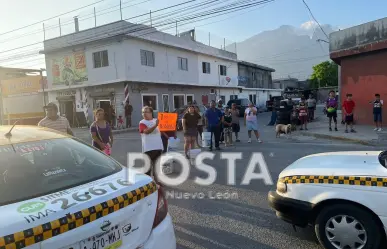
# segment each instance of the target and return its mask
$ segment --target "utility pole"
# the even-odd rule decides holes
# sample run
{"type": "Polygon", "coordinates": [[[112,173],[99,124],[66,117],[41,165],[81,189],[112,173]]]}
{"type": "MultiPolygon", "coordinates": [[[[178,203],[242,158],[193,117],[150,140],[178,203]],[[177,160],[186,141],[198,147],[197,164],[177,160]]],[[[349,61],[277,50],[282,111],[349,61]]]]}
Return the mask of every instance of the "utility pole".
{"type": "Polygon", "coordinates": [[[44,39],[44,41],[46,37],[45,34],[45,26],[43,22],[43,27],[44,39]]]}
{"type": "Polygon", "coordinates": [[[122,9],[122,0],[120,0],[120,12],[121,20],[123,20],[122,9]]]}
{"type": "Polygon", "coordinates": [[[59,17],[59,32],[61,37],[62,32],[61,31],[61,21],[59,17]]]}
{"type": "Polygon", "coordinates": [[[150,9],[150,26],[152,27],[153,26],[152,21],[152,11],[150,9]]]}
{"type": "Polygon", "coordinates": [[[97,27],[97,23],[96,14],[96,9],[94,6],[94,15],[95,23],[95,27],[97,27]]]}

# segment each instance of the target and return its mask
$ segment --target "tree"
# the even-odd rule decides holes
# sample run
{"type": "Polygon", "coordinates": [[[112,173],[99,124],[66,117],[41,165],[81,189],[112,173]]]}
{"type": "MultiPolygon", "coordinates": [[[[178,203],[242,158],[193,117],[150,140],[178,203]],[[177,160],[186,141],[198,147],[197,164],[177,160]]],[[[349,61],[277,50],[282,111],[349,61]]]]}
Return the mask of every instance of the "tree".
{"type": "Polygon", "coordinates": [[[314,66],[313,67],[313,72],[311,76],[310,77],[310,84],[311,88],[327,87],[332,86],[338,86],[338,66],[335,62],[331,61],[325,61],[321,63],[314,66]]]}

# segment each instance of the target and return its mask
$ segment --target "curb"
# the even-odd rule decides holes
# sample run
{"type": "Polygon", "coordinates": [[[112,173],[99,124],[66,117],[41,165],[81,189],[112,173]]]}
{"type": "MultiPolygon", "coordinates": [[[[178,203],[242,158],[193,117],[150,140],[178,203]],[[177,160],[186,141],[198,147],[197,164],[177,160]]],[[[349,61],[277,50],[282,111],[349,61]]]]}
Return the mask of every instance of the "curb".
{"type": "Polygon", "coordinates": [[[343,137],[336,136],[323,134],[306,132],[302,132],[299,134],[306,136],[310,136],[318,138],[331,139],[335,140],[353,142],[359,144],[370,146],[374,146],[377,145],[373,142],[365,140],[351,138],[343,137]]]}

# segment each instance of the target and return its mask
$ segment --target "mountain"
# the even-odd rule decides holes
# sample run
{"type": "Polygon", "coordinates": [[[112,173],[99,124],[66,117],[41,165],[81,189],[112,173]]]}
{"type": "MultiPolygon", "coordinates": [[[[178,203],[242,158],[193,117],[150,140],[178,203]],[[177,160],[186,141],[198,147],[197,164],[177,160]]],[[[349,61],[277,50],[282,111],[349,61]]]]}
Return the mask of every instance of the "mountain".
{"type": "MultiPolygon", "coordinates": [[[[288,25],[284,25],[275,30],[265,31],[236,44],[237,48],[238,59],[273,68],[277,71],[273,75],[273,79],[280,78],[294,77],[305,81],[312,72],[312,66],[329,59],[329,44],[325,42],[317,42],[318,39],[329,40],[315,22],[308,22],[303,24],[298,28],[288,25]]],[[[323,25],[322,28],[328,36],[332,32],[339,29],[330,25],[323,25]]]]}

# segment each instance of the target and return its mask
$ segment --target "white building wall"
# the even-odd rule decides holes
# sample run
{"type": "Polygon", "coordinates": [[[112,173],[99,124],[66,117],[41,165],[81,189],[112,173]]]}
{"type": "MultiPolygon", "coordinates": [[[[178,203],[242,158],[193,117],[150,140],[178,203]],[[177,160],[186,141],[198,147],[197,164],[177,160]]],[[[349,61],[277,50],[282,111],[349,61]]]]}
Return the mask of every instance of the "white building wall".
{"type": "Polygon", "coordinates": [[[221,59],[216,57],[208,56],[209,55],[198,54],[198,65],[197,65],[199,73],[199,85],[230,86],[238,86],[238,67],[237,62],[221,59]],[[202,62],[206,62],[210,63],[210,74],[203,73],[202,66],[202,62]],[[227,67],[227,76],[219,76],[220,72],[219,65],[223,65],[227,67]],[[226,79],[228,76],[231,82],[227,82],[226,79]]]}
{"type": "Polygon", "coordinates": [[[125,52],[124,52],[127,62],[126,78],[130,81],[143,82],[163,83],[186,84],[197,85],[198,81],[198,70],[197,66],[198,56],[194,53],[165,46],[141,40],[133,39],[125,40],[125,52]],[[153,67],[141,65],[141,55],[140,50],[145,50],[154,52],[155,58],[155,66],[153,67]],[[188,60],[188,71],[179,70],[178,65],[178,57],[187,58],[188,60]]]}

